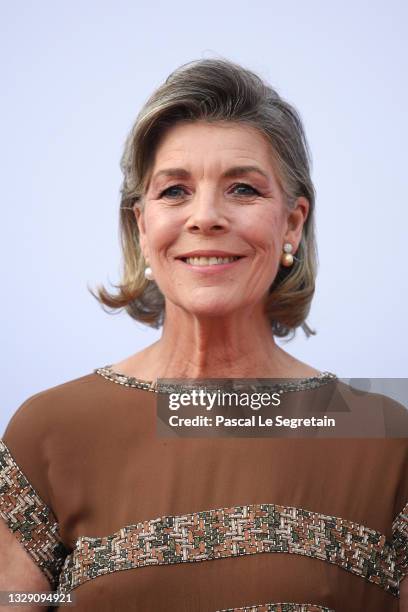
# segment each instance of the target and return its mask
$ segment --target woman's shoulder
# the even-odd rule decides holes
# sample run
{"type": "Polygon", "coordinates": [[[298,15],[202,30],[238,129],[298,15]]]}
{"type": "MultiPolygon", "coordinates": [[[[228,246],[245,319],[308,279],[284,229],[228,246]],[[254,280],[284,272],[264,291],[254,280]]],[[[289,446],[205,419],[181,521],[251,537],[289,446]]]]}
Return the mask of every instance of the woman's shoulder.
{"type": "Polygon", "coordinates": [[[367,424],[367,437],[369,437],[370,425],[376,419],[378,420],[385,438],[400,438],[408,442],[408,388],[403,393],[397,383],[393,383],[392,379],[376,380],[368,378],[347,380],[339,378],[336,382],[336,388],[341,401],[337,401],[337,406],[342,406],[356,414],[360,414],[367,424]],[[381,386],[381,382],[388,383],[381,386]]]}
{"type": "Polygon", "coordinates": [[[63,411],[65,407],[80,403],[84,401],[88,401],[93,392],[99,385],[99,376],[98,378],[93,371],[35,392],[24,399],[14,412],[12,419],[17,419],[23,416],[27,419],[31,416],[36,419],[40,420],[49,414],[55,416],[63,411]]]}
{"type": "Polygon", "coordinates": [[[97,369],[37,392],[26,398],[16,409],[12,415],[0,440],[0,469],[2,454],[13,459],[19,467],[44,495],[47,499],[47,477],[49,466],[61,462],[69,462],[74,452],[83,455],[92,448],[92,444],[98,440],[107,440],[114,429],[120,435],[126,427],[129,410],[149,406],[145,399],[146,392],[140,391],[143,397],[139,398],[138,389],[131,389],[132,393],[127,394],[125,389],[117,385],[96,373],[97,369]]]}
{"type": "Polygon", "coordinates": [[[17,407],[11,417],[1,439],[14,443],[14,439],[25,440],[29,438],[44,442],[50,435],[54,435],[60,431],[68,434],[74,428],[92,426],[93,420],[100,418],[103,408],[119,402],[116,391],[118,387],[101,375],[102,368],[96,367],[89,372],[36,392],[24,399],[17,407]]]}

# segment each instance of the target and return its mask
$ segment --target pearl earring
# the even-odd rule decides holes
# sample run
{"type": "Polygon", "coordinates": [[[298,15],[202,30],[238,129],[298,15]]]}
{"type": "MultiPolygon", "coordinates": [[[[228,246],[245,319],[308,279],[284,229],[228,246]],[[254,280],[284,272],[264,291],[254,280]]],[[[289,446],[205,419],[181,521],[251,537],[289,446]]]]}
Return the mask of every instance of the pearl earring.
{"type": "MultiPolygon", "coordinates": [[[[152,281],[154,278],[152,270],[150,266],[148,265],[147,265],[144,270],[144,275],[147,280],[152,281]]],[[[147,260],[146,263],[148,263],[147,260]]]]}
{"type": "Polygon", "coordinates": [[[294,257],[292,254],[293,247],[291,243],[284,243],[283,248],[283,252],[281,258],[281,264],[285,267],[289,267],[293,265],[294,257]]]}

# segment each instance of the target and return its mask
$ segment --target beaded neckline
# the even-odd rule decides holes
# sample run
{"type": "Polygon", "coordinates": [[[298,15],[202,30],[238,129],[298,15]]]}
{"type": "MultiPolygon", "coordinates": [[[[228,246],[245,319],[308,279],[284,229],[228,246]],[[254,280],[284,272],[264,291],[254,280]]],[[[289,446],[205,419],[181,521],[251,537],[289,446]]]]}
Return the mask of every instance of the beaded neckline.
{"type": "MultiPolygon", "coordinates": [[[[325,371],[316,376],[292,380],[290,382],[276,383],[269,385],[256,384],[255,387],[259,392],[263,389],[268,390],[275,388],[281,392],[301,391],[303,390],[314,389],[326,384],[337,380],[337,376],[330,372],[325,371]]],[[[94,373],[100,375],[106,379],[120,385],[128,387],[137,388],[158,393],[159,391],[154,381],[149,381],[130,376],[117,372],[112,369],[112,365],[108,365],[94,369],[94,373]]],[[[160,390],[165,392],[170,391],[172,392],[176,391],[191,390],[187,386],[175,383],[164,384],[160,382],[160,390]]]]}

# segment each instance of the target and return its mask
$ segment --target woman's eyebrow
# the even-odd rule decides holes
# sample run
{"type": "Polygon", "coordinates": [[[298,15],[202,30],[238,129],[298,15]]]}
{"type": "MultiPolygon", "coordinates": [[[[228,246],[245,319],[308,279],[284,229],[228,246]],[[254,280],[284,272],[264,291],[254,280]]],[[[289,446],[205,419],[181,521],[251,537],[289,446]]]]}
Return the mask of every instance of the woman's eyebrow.
{"type": "MultiPolygon", "coordinates": [[[[235,166],[228,169],[222,174],[222,178],[234,178],[245,175],[253,173],[257,173],[259,174],[268,180],[270,180],[270,175],[263,170],[257,166],[251,165],[244,166],[235,166]]],[[[152,181],[157,180],[160,176],[183,178],[187,179],[191,177],[191,173],[183,168],[169,168],[167,169],[160,170],[152,177],[152,181]]]]}

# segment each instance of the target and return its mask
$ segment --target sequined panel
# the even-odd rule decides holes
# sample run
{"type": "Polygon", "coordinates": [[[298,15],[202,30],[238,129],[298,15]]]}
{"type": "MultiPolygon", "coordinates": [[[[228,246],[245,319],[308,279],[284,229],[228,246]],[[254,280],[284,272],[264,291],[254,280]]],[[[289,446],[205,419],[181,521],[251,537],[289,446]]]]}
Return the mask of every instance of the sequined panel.
{"type": "MultiPolygon", "coordinates": [[[[155,381],[148,381],[115,372],[110,365],[106,366],[94,369],[94,373],[100,375],[108,380],[126,387],[138,388],[153,392],[178,392],[190,390],[190,387],[186,387],[182,384],[172,383],[165,384],[161,382],[158,389],[155,381]]],[[[328,372],[324,372],[319,375],[307,378],[267,385],[263,388],[261,384],[255,385],[258,390],[270,391],[275,389],[282,393],[302,391],[315,389],[327,384],[338,380],[335,374],[328,372]]]]}
{"type": "Polygon", "coordinates": [[[4,442],[0,439],[0,515],[14,534],[49,580],[52,588],[56,588],[60,571],[68,552],[59,537],[59,530],[57,521],[49,507],[45,504],[32,487],[16,463],[4,442]]]}
{"type": "Polygon", "coordinates": [[[197,562],[260,553],[294,553],[330,562],[367,580],[398,596],[401,573],[396,562],[396,553],[392,543],[387,541],[383,534],[362,525],[336,517],[325,515],[299,508],[268,504],[255,504],[211,510],[176,516],[166,516],[127,526],[112,535],[101,537],[79,537],[72,553],[67,557],[61,574],[60,592],[68,592],[89,580],[111,572],[139,567],[188,562],[197,562]]]}
{"type": "Polygon", "coordinates": [[[219,610],[216,612],[289,612],[335,612],[335,610],[315,604],[283,603],[266,603],[257,605],[219,610]]]}
{"type": "Polygon", "coordinates": [[[403,577],[408,573],[408,502],[394,520],[392,527],[394,548],[396,552],[396,562],[401,571],[403,577]]]}

